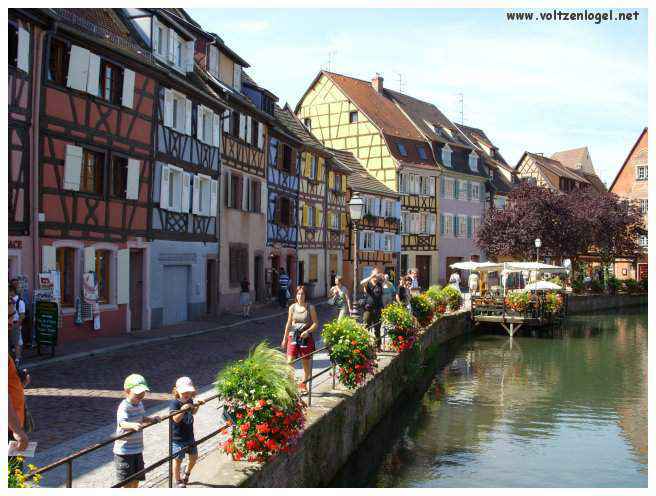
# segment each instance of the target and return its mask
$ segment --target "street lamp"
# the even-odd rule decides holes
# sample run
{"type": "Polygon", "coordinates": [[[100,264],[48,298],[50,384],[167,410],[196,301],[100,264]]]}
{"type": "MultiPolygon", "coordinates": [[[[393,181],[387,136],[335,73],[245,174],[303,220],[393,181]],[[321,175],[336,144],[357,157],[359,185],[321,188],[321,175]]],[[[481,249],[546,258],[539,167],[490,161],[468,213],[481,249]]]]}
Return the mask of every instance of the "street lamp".
{"type": "Polygon", "coordinates": [[[348,203],[350,215],[352,221],[353,241],[354,248],[353,253],[353,287],[352,300],[355,300],[357,285],[358,264],[357,243],[357,222],[361,220],[363,211],[364,203],[362,199],[357,196],[353,196],[348,203]]]}
{"type": "Polygon", "coordinates": [[[536,249],[536,262],[539,262],[539,250],[541,246],[541,240],[540,238],[536,238],[534,242],[536,249]]]}

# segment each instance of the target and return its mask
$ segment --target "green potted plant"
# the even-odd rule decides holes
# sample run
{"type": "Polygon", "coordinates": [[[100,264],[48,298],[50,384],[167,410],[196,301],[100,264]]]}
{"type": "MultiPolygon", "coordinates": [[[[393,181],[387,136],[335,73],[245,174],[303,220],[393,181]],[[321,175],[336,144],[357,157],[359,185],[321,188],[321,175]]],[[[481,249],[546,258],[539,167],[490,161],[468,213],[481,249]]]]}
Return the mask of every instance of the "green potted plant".
{"type": "Polygon", "coordinates": [[[331,361],[337,365],[340,383],[350,389],[354,389],[364,381],[368,375],[372,375],[377,367],[375,345],[366,328],[349,316],[333,321],[325,325],[322,332],[322,337],[325,343],[329,348],[329,354],[331,361]]]}
{"type": "Polygon", "coordinates": [[[450,285],[448,285],[441,289],[441,295],[442,299],[446,304],[447,309],[452,312],[458,310],[462,306],[463,300],[461,292],[457,289],[450,285]]]}
{"type": "Polygon", "coordinates": [[[515,292],[507,295],[505,299],[505,306],[513,312],[520,313],[524,313],[527,309],[531,299],[530,293],[526,292],[515,292]]]}
{"type": "Polygon", "coordinates": [[[416,341],[416,335],[418,330],[412,315],[408,309],[401,303],[396,302],[389,305],[382,310],[381,315],[382,322],[391,340],[391,345],[393,349],[399,352],[413,347],[416,341]]]}
{"type": "Polygon", "coordinates": [[[411,304],[412,312],[421,327],[426,327],[431,323],[434,315],[433,303],[424,293],[411,297],[411,304]]]}

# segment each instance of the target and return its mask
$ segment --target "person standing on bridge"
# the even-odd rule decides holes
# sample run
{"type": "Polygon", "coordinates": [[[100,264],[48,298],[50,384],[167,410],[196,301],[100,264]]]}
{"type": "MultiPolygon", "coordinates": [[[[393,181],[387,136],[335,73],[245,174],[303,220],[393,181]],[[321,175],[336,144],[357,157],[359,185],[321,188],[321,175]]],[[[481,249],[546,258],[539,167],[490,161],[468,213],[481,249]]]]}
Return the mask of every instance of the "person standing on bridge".
{"type": "Polygon", "coordinates": [[[304,380],[300,387],[301,390],[306,390],[306,385],[311,376],[312,371],[311,366],[311,358],[310,354],[315,351],[315,342],[313,337],[313,333],[318,327],[318,319],[315,307],[308,302],[306,287],[301,285],[296,292],[296,302],[289,307],[288,316],[281,347],[287,350],[287,361],[291,364],[296,357],[300,356],[302,360],[304,372],[304,380]]]}
{"type": "Polygon", "coordinates": [[[286,273],[284,268],[281,268],[279,273],[278,284],[279,285],[278,294],[279,304],[281,308],[286,308],[288,299],[290,298],[289,291],[290,278],[286,273]]]}
{"type": "Polygon", "coordinates": [[[188,377],[182,377],[177,380],[172,392],[174,398],[170,404],[170,412],[179,411],[180,413],[172,417],[173,422],[172,431],[172,450],[175,457],[173,461],[173,470],[177,488],[185,488],[190,476],[191,471],[196,463],[198,456],[198,451],[195,444],[194,423],[194,414],[198,411],[198,406],[194,404],[193,398],[196,394],[196,390],[192,380],[188,377]],[[182,462],[186,453],[188,453],[188,462],[182,478],[180,476],[182,462]]]}

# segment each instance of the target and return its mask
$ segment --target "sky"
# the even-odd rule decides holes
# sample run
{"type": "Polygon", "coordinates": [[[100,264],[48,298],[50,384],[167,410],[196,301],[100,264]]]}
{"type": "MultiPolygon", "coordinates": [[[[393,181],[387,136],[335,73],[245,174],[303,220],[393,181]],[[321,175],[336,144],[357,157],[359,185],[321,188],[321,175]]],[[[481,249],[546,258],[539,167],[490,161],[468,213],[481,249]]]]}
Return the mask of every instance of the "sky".
{"type": "Polygon", "coordinates": [[[511,165],[515,165],[525,150],[549,156],[556,151],[587,146],[598,175],[609,186],[648,120],[647,11],[640,9],[638,20],[595,23],[582,21],[520,22],[506,20],[505,9],[218,9],[194,8],[187,10],[206,30],[217,33],[230,47],[249,63],[248,74],[279,97],[281,106],[286,102],[294,107],[318,72],[329,68],[334,72],[369,80],[378,72],[383,76],[385,86],[398,90],[401,76],[404,93],[435,104],[452,120],[459,123],[463,114],[464,124],[483,129],[511,165]]]}

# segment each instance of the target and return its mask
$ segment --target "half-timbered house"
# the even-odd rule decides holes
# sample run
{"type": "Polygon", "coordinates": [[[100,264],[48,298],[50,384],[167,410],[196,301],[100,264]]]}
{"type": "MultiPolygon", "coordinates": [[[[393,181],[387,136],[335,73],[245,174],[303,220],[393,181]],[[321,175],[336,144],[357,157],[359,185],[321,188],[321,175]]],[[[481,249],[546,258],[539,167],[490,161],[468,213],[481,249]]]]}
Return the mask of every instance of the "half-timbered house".
{"type": "Polygon", "coordinates": [[[331,149],[335,161],[349,169],[346,202],[356,195],[364,201],[363,218],[353,227],[353,221],[345,215],[347,226],[344,247],[343,266],[341,272],[344,278],[343,282],[351,291],[353,287],[354,266],[353,261],[355,248],[357,244],[357,279],[362,280],[376,267],[390,275],[393,281],[397,284],[400,268],[401,246],[400,222],[401,208],[400,195],[370,174],[351,152],[331,149]],[[357,229],[357,238],[354,245],[354,227],[357,229]]]}
{"type": "Polygon", "coordinates": [[[371,82],[325,71],[321,71],[301,98],[295,110],[301,120],[324,145],[335,149],[351,151],[370,174],[402,196],[402,212],[414,220],[413,226],[403,237],[402,249],[404,264],[407,268],[418,267],[420,275],[420,283],[425,287],[437,281],[437,221],[436,178],[439,172],[434,158],[428,148],[426,140],[404,113],[389,90],[384,87],[382,77],[377,75],[371,82]]]}
{"type": "Polygon", "coordinates": [[[153,159],[153,121],[156,99],[156,81],[151,68],[152,56],[143,50],[115,12],[110,9],[43,9],[51,17],[37,62],[40,68],[38,156],[34,157],[38,168],[39,243],[41,247],[41,270],[58,270],[60,277],[59,291],[63,318],[60,340],[86,338],[91,331],[100,334],[114,334],[148,326],[147,238],[149,231],[148,215],[153,159]]]}

